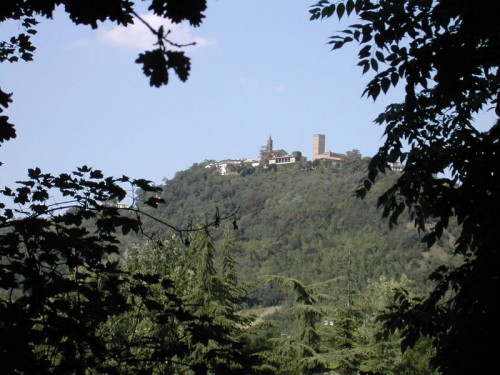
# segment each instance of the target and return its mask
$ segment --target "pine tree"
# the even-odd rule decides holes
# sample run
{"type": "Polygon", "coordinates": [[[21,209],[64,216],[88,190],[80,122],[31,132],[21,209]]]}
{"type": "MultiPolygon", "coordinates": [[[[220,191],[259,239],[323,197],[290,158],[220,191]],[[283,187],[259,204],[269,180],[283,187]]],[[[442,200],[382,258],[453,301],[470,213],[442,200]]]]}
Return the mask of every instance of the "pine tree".
{"type": "Polygon", "coordinates": [[[185,342],[188,352],[181,356],[181,361],[188,365],[190,369],[184,369],[185,373],[199,374],[220,373],[229,373],[236,374],[244,371],[245,357],[243,353],[242,332],[242,324],[245,320],[236,314],[237,303],[240,297],[234,262],[230,253],[230,240],[224,247],[221,265],[222,270],[219,274],[215,266],[217,258],[217,251],[211,234],[207,230],[195,237],[191,246],[189,260],[191,269],[193,273],[191,285],[185,296],[186,309],[194,318],[185,325],[185,342]]]}
{"type": "Polygon", "coordinates": [[[275,350],[267,356],[268,361],[275,362],[278,374],[316,374],[323,373],[328,371],[328,362],[321,350],[321,337],[318,330],[318,323],[321,322],[325,314],[325,309],[320,303],[320,296],[317,291],[317,285],[313,285],[307,286],[295,279],[275,276],[269,278],[269,281],[279,282],[286,286],[290,287],[293,291],[295,299],[293,305],[290,309],[295,314],[298,324],[297,332],[291,337],[282,337],[275,340],[275,350]]]}
{"type": "Polygon", "coordinates": [[[361,352],[358,331],[361,324],[362,316],[361,312],[358,306],[355,302],[358,296],[358,292],[354,287],[351,250],[348,250],[347,255],[346,274],[343,279],[346,283],[344,287],[338,289],[337,296],[338,300],[332,318],[328,320],[327,330],[332,346],[330,349],[330,356],[333,360],[335,371],[340,374],[350,374],[358,370],[361,360],[361,352]]]}

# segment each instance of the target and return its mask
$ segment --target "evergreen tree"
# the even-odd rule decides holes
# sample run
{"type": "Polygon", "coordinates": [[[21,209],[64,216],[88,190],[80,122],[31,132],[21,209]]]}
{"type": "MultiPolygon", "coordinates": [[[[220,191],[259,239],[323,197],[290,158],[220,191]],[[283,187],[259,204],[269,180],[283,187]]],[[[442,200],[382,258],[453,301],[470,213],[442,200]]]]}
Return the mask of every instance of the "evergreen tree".
{"type": "Polygon", "coordinates": [[[394,297],[400,288],[410,288],[412,283],[409,279],[404,276],[399,281],[389,280],[383,277],[370,283],[366,293],[360,297],[357,301],[362,317],[362,323],[358,330],[359,341],[362,349],[362,359],[359,368],[362,372],[367,373],[389,375],[419,375],[438,374],[430,368],[430,360],[434,352],[428,339],[421,339],[414,348],[401,352],[401,332],[388,332],[380,318],[392,303],[394,297]]]}
{"type": "Polygon", "coordinates": [[[218,373],[234,373],[243,372],[245,361],[242,342],[242,325],[243,319],[236,314],[236,303],[239,299],[236,276],[234,272],[234,265],[230,252],[230,241],[226,242],[222,264],[222,274],[228,277],[227,280],[218,273],[215,264],[217,253],[212,236],[207,230],[195,237],[189,252],[189,265],[193,274],[190,287],[184,297],[186,309],[194,318],[184,326],[185,334],[185,343],[187,352],[180,355],[181,361],[188,365],[189,369],[184,369],[185,373],[201,374],[218,373]]]}
{"type": "Polygon", "coordinates": [[[353,270],[351,249],[347,253],[347,258],[345,266],[345,275],[337,280],[339,283],[345,281],[345,285],[335,289],[335,295],[331,297],[336,299],[332,315],[328,317],[325,322],[324,337],[329,339],[329,355],[331,359],[332,365],[336,373],[344,375],[356,373],[359,369],[362,353],[359,336],[359,328],[361,324],[362,316],[359,306],[356,302],[359,297],[359,292],[355,287],[355,283],[353,279],[353,270]]]}
{"type": "Polygon", "coordinates": [[[317,325],[321,321],[325,314],[324,308],[320,304],[320,297],[316,291],[317,285],[306,286],[295,279],[275,276],[269,278],[270,281],[279,282],[291,288],[294,294],[294,304],[290,309],[296,317],[298,325],[296,332],[293,336],[275,339],[275,348],[273,352],[268,354],[268,360],[273,363],[274,361],[278,374],[316,374],[323,373],[328,371],[328,362],[321,350],[321,337],[318,331],[317,325]]]}

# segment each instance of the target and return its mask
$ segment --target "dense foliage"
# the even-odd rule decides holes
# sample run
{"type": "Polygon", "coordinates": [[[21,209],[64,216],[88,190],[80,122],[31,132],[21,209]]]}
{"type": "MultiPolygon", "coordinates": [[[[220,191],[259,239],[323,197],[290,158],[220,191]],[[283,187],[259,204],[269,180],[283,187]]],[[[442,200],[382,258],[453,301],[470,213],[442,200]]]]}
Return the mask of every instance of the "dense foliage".
{"type": "Polygon", "coordinates": [[[458,269],[441,268],[431,276],[438,284],[428,296],[413,307],[402,295],[390,322],[405,330],[404,347],[412,346],[421,333],[432,337],[437,353],[434,365],[447,374],[485,373],[493,366],[500,332],[499,309],[496,296],[500,288],[500,242],[496,232],[500,225],[498,213],[500,208],[500,165],[498,161],[500,142],[500,26],[498,19],[500,8],[497,1],[417,0],[413,1],[397,0],[351,0],[335,2],[321,0],[310,9],[312,19],[357,15],[357,22],[330,38],[333,50],[353,41],[359,43],[359,64],[365,73],[374,72],[363,94],[374,99],[399,83],[404,86],[405,96],[403,102],[392,104],[376,119],[376,123],[385,126],[385,142],[370,163],[368,179],[359,191],[360,196],[365,196],[379,173],[387,169],[387,163],[399,161],[405,164],[404,172],[378,200],[392,223],[405,211],[409,211],[419,229],[425,231],[428,244],[432,245],[449,225],[451,218],[456,217],[461,227],[457,239],[455,251],[466,258],[464,264],[458,269]],[[489,122],[483,131],[478,125],[477,116],[489,110],[489,122]],[[435,221],[431,227],[425,226],[428,219],[435,221]]]}
{"type": "Polygon", "coordinates": [[[29,170],[29,180],[20,182],[16,189],[5,188],[0,191],[3,200],[8,199],[8,203],[1,203],[0,210],[0,329],[2,339],[0,345],[0,355],[3,371],[8,373],[83,372],[86,367],[100,367],[108,354],[103,348],[106,344],[98,333],[100,325],[110,317],[128,309],[130,305],[120,289],[124,281],[118,263],[112,256],[120,251],[115,233],[118,229],[123,233],[140,230],[140,220],[138,216],[122,215],[116,207],[106,202],[125,199],[127,192],[122,185],[128,183],[133,191],[139,187],[147,191],[156,191],[147,181],[139,180],[105,178],[99,170],[83,167],[72,173],[53,176],[36,169],[29,170]],[[54,195],[62,197],[60,203],[53,203],[54,195]]]}
{"type": "MultiPolygon", "coordinates": [[[[422,291],[425,287],[427,274],[444,260],[448,259],[453,237],[449,232],[428,253],[409,220],[390,231],[386,222],[381,221],[372,196],[363,202],[355,198],[355,189],[363,179],[368,161],[356,153],[351,154],[357,156],[340,168],[321,164],[313,170],[311,164],[297,164],[277,171],[241,166],[239,172],[222,175],[213,167],[207,167],[207,163],[197,164],[185,171],[178,172],[173,179],[165,182],[161,196],[165,203],[160,205],[155,213],[159,218],[180,220],[174,224],[186,228],[193,222],[211,220],[216,206],[223,212],[238,210],[236,235],[238,242],[236,253],[240,278],[247,282],[255,281],[258,275],[277,275],[296,278],[306,283],[318,282],[345,275],[346,264],[350,263],[355,265],[352,278],[356,288],[363,291],[370,280],[376,280],[381,276],[397,278],[404,274],[417,281],[422,291]]],[[[280,291],[277,287],[260,285],[252,294],[251,305],[271,305],[280,303],[280,291]]],[[[381,193],[400,175],[396,172],[390,172],[388,176],[380,179],[377,189],[381,193]]],[[[149,233],[164,234],[162,226],[154,222],[145,220],[144,225],[149,233]]]]}
{"type": "MultiPolygon", "coordinates": [[[[83,167],[71,173],[54,176],[34,168],[29,171],[29,180],[18,182],[17,187],[1,189],[0,215],[0,366],[5,373],[164,373],[172,369],[172,358],[186,355],[189,351],[180,339],[179,322],[194,322],[195,317],[184,307],[181,293],[172,291],[175,285],[163,268],[155,272],[119,262],[119,240],[131,232],[142,233],[141,212],[135,207],[135,190],[158,191],[149,181],[106,177],[98,170],[83,167]]],[[[56,6],[63,10],[76,25],[88,25],[95,29],[99,22],[109,21],[125,26],[138,22],[143,22],[156,37],[153,49],[140,54],[135,62],[141,65],[152,86],[158,87],[168,83],[171,70],[184,82],[190,72],[190,61],[181,50],[172,50],[183,46],[170,39],[168,30],[161,26],[155,31],[136,11],[139,2],[117,0],[81,2],[67,1],[29,1],[8,0],[0,8],[0,22],[17,20],[19,34],[0,41],[0,62],[32,61],[35,47],[30,41],[40,20],[52,18],[56,6]]],[[[147,7],[154,14],[174,23],[186,21],[197,27],[204,17],[205,1],[163,1],[151,0],[147,7]]],[[[0,118],[0,144],[16,137],[15,128],[3,114],[0,118]]],[[[0,114],[12,103],[12,95],[0,90],[0,114]]],[[[155,206],[158,200],[155,196],[143,203],[155,206]]],[[[178,235],[190,232],[193,228],[183,231],[174,228],[178,235]]],[[[218,225],[223,219],[218,215],[215,221],[218,225]]],[[[197,332],[192,337],[202,340],[197,332]]],[[[172,229],[168,222],[161,222],[172,229]]],[[[198,228],[207,230],[207,225],[198,228]]]]}
{"type": "MultiPolygon", "coordinates": [[[[386,126],[386,141],[372,160],[362,160],[356,152],[349,153],[342,169],[331,168],[320,163],[265,170],[243,165],[226,177],[200,164],[166,182],[163,194],[147,181],[105,177],[97,170],[85,167],[56,177],[34,168],[16,188],[2,188],[0,207],[0,366],[5,373],[197,373],[297,374],[326,372],[340,374],[430,374],[429,357],[435,370],[447,374],[489,372],[498,348],[499,241],[495,231],[499,226],[499,95],[500,32],[498,4],[492,1],[414,0],[346,0],[333,3],[322,0],[310,9],[313,19],[356,14],[360,21],[330,39],[333,50],[353,41],[360,43],[359,63],[364,73],[375,72],[364,93],[374,99],[401,82],[405,89],[404,102],[391,105],[375,121],[386,126]],[[238,308],[273,304],[278,319],[262,323],[240,315],[238,308]],[[225,217],[220,212],[235,212],[236,243],[228,237],[222,245],[209,227],[219,227],[225,217]],[[125,250],[117,239],[146,228],[160,239],[125,250]],[[378,221],[372,197],[362,202],[351,199],[355,186],[359,196],[364,197],[373,189],[392,229],[391,233],[378,221]],[[275,274],[266,287],[256,287],[246,296],[238,281],[238,271],[242,280],[259,283],[258,275],[275,274]],[[494,110],[491,127],[483,132],[475,126],[474,117],[487,109],[494,110]],[[381,175],[394,161],[405,164],[402,174],[381,175]],[[412,221],[431,250],[423,255],[418,236],[407,227],[412,221]],[[383,316],[390,332],[376,318],[395,295],[395,305],[383,316]],[[449,242],[456,238],[456,261],[447,262],[449,242]],[[127,193],[122,184],[130,184],[132,203],[124,207],[121,202],[127,193]],[[157,219],[147,207],[166,201],[157,219]],[[430,276],[434,283],[424,284],[423,275],[442,263],[430,276]],[[173,228],[178,236],[171,240],[164,227],[173,228]],[[282,287],[291,287],[294,296],[287,298],[282,287]],[[425,297],[414,295],[431,286],[425,297]],[[415,289],[403,274],[417,281],[415,289]],[[53,204],[53,195],[64,198],[53,204]],[[368,178],[362,178],[367,162],[368,178]]],[[[183,81],[187,80],[191,63],[162,26],[155,30],[138,15],[134,1],[112,0],[90,2],[10,0],[1,3],[0,22],[18,20],[20,33],[0,42],[0,62],[31,61],[35,48],[30,42],[40,19],[51,18],[56,7],[61,5],[74,23],[98,28],[98,22],[110,21],[120,25],[143,22],[158,39],[153,50],[142,52],[136,60],[153,87],[168,84],[170,69],[183,81]]],[[[148,9],[174,24],[185,20],[196,27],[202,20],[207,1],[150,0],[148,9]]],[[[4,115],[0,116],[0,144],[16,136],[14,127],[4,115]]],[[[0,113],[9,106],[12,95],[0,90],[0,113]]]]}
{"type": "MultiPolygon", "coordinates": [[[[15,190],[4,188],[1,193],[18,205],[16,209],[6,208],[2,210],[0,325],[3,340],[0,349],[2,368],[11,373],[84,373],[90,371],[125,374],[140,373],[191,373],[300,374],[336,370],[339,374],[378,368],[390,373],[403,363],[417,374],[426,374],[430,351],[428,343],[403,356],[397,347],[399,337],[396,333],[383,340],[383,328],[375,319],[386,304],[396,285],[383,281],[387,286],[383,301],[371,292],[382,274],[399,279],[404,272],[423,282],[422,271],[434,266],[435,261],[422,257],[419,240],[406,225],[389,233],[378,221],[377,212],[366,203],[355,199],[353,194],[366,163],[357,153],[343,168],[320,164],[314,169],[308,164],[268,171],[241,166],[240,171],[224,176],[207,164],[195,165],[159,187],[142,180],[104,178],[99,170],[83,167],[72,173],[53,177],[36,169],[15,190]],[[279,313],[257,323],[240,309],[258,312],[258,307],[269,305],[279,313]],[[236,211],[236,201],[242,204],[228,232],[210,231],[209,227],[231,224],[219,212],[236,211]],[[50,204],[55,193],[67,198],[56,205],[50,204]],[[128,207],[121,203],[128,193],[132,198],[128,207]],[[392,243],[381,237],[380,231],[390,234],[392,243]],[[314,284],[305,287],[294,275],[314,284]],[[178,220],[189,213],[192,221],[178,220]],[[295,298],[285,291],[291,285],[295,298]],[[244,289],[240,284],[242,279],[249,283],[244,289]],[[266,279],[259,275],[280,274],[266,279]]],[[[445,255],[445,242],[435,248],[435,254],[445,255]]],[[[423,290],[423,284],[411,290],[423,290]]],[[[389,184],[396,175],[386,178],[389,184]]]]}
{"type": "MultiPolygon", "coordinates": [[[[234,335],[247,321],[234,315],[241,293],[237,284],[229,241],[226,250],[222,252],[221,272],[213,266],[216,255],[208,230],[214,223],[186,229],[187,233],[207,232],[204,236],[196,236],[189,254],[177,231],[173,240],[148,252],[147,245],[140,253],[131,251],[124,254],[119,239],[131,233],[144,233],[141,216],[146,215],[135,206],[135,191],[157,193],[160,189],[143,180],[105,178],[99,170],[83,167],[71,173],[54,176],[35,169],[29,171],[29,179],[18,183],[18,188],[0,190],[3,199],[9,200],[0,212],[0,365],[5,373],[39,374],[44,373],[164,373],[179,368],[182,373],[200,373],[202,365],[206,369],[242,367],[242,346],[234,335]],[[128,194],[132,196],[130,204],[116,203],[124,200],[128,194]],[[175,275],[176,268],[183,266],[185,272],[175,275]],[[52,203],[55,196],[60,203],[52,203]]],[[[155,206],[160,199],[153,197],[142,203],[155,206]]]]}

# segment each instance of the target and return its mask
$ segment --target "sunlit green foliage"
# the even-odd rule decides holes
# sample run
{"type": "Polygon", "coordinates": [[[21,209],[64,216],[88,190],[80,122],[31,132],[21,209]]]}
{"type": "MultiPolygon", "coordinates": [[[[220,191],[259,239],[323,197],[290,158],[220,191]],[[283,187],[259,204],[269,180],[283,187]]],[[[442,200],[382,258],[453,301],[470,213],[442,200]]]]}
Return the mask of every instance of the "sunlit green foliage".
{"type": "MultiPolygon", "coordinates": [[[[249,176],[221,175],[214,169],[205,167],[208,163],[195,164],[186,171],[178,172],[174,178],[165,182],[161,196],[166,204],[160,204],[155,214],[166,220],[180,218],[176,225],[189,226],[192,221],[211,219],[215,206],[223,212],[237,211],[237,229],[234,233],[238,243],[235,252],[239,277],[244,281],[255,281],[258,275],[278,275],[295,278],[307,284],[326,280],[343,275],[342,271],[348,262],[354,264],[352,278],[354,288],[363,290],[369,281],[384,276],[398,278],[404,273],[418,282],[417,287],[424,289],[429,284],[426,278],[429,271],[444,262],[449,262],[452,236],[447,234],[428,253],[409,219],[400,218],[401,224],[390,231],[376,209],[375,195],[363,201],[356,199],[354,192],[363,179],[367,164],[360,155],[352,152],[352,162],[344,167],[320,166],[315,169],[280,169],[276,171],[259,171],[249,176]]],[[[279,305],[284,299],[281,289],[274,285],[260,285],[250,293],[249,305],[279,305]]],[[[387,177],[380,177],[376,189],[381,192],[398,177],[398,172],[388,172],[387,177]]],[[[145,220],[144,224],[149,232],[164,233],[162,225],[145,220]]]]}
{"type": "MultiPolygon", "coordinates": [[[[208,180],[229,191],[227,208],[233,209],[231,199],[240,199],[243,204],[234,223],[220,220],[219,209],[204,218],[211,226],[230,225],[225,231],[210,231],[208,226],[178,222],[186,229],[173,235],[154,225],[165,220],[148,220],[153,212],[164,218],[165,210],[147,211],[147,205],[156,206],[161,202],[159,189],[142,180],[104,178],[100,172],[83,166],[73,174],[55,177],[37,170],[16,190],[3,189],[2,193],[20,203],[19,210],[4,209],[2,229],[2,278],[3,298],[1,305],[3,342],[1,363],[11,372],[29,372],[36,368],[49,373],[90,371],[123,374],[204,373],[281,374],[355,371],[366,368],[393,369],[397,363],[421,362],[424,367],[427,362],[425,347],[406,362],[396,347],[391,346],[398,336],[383,336],[382,325],[373,319],[381,310],[362,305],[358,296],[371,295],[372,280],[382,272],[372,269],[376,259],[395,275],[402,274],[398,261],[389,268],[389,260],[415,245],[415,252],[405,256],[418,256],[418,238],[406,239],[391,253],[377,233],[383,227],[366,221],[367,206],[351,197],[358,176],[349,168],[322,168],[315,170],[282,169],[243,176],[222,176],[202,166],[195,167],[179,174],[193,192],[208,194],[204,183],[208,180]],[[240,310],[271,303],[281,317],[281,321],[265,320],[256,323],[240,310]],[[128,234],[152,233],[156,229],[158,233],[146,242],[121,248],[118,239],[128,234]],[[130,183],[137,206],[118,208],[117,204],[128,192],[119,184],[130,183]],[[63,204],[50,207],[46,204],[52,188],[73,199],[63,204]],[[256,203],[254,193],[267,197],[260,211],[248,210],[256,203]],[[258,276],[270,271],[278,275],[267,286],[258,276]],[[259,248],[268,252],[267,265],[254,257],[259,248]],[[247,296],[247,289],[240,285],[241,278],[253,282],[253,291],[247,296]],[[309,285],[289,276],[296,273],[316,282],[309,285]],[[275,188],[292,181],[296,184],[285,193],[275,188]],[[323,197],[317,183],[329,194],[335,190],[337,199],[323,197]],[[309,250],[314,245],[323,258],[315,261],[309,250]],[[366,246],[373,251],[373,259],[363,259],[370,253],[366,246]],[[286,293],[287,286],[292,288],[294,297],[286,293]],[[335,282],[325,279],[326,274],[336,278],[335,282]],[[324,235],[315,229],[322,225],[324,235]],[[332,237],[324,228],[332,228],[332,237]]],[[[198,212],[212,203],[193,200],[189,190],[182,201],[177,201],[188,212],[198,204],[198,212]]],[[[395,238],[408,236],[408,229],[403,226],[395,238]]],[[[426,269],[429,265],[417,258],[417,265],[426,269]]],[[[221,191],[215,188],[210,193],[217,195],[221,191]]],[[[166,192],[166,201],[173,202],[166,192]]]]}
{"type": "Polygon", "coordinates": [[[188,365],[188,370],[184,369],[183,373],[201,374],[218,373],[243,373],[246,361],[243,344],[243,329],[250,320],[236,314],[236,303],[243,297],[243,289],[239,288],[231,252],[232,250],[231,240],[227,238],[223,246],[222,255],[217,248],[211,235],[208,231],[196,236],[188,250],[186,272],[192,275],[188,288],[183,292],[183,299],[187,312],[194,318],[182,327],[184,334],[182,341],[186,347],[185,352],[178,355],[179,360],[188,365]],[[220,258],[220,268],[216,268],[216,259],[220,258]]]}

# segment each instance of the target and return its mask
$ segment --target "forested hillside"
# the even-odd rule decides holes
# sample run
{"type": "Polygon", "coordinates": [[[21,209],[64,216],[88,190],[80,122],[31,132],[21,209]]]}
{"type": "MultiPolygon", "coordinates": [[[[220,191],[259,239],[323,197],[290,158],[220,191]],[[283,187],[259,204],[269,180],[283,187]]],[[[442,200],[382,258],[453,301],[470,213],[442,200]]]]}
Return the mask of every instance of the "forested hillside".
{"type": "MultiPolygon", "coordinates": [[[[373,192],[364,200],[356,199],[354,192],[366,174],[366,161],[357,152],[351,152],[349,160],[341,167],[324,164],[296,164],[272,170],[242,166],[238,171],[223,176],[207,162],[194,165],[186,171],[178,172],[172,180],[165,181],[161,196],[166,202],[151,214],[180,227],[188,227],[191,220],[193,225],[211,221],[218,210],[221,216],[237,210],[237,219],[235,259],[238,263],[238,273],[241,280],[246,282],[255,281],[262,275],[278,275],[295,278],[306,283],[319,282],[348,275],[357,290],[364,290],[370,281],[378,280],[382,276],[392,279],[399,279],[403,274],[415,282],[416,291],[425,288],[430,270],[437,264],[447,260],[452,244],[451,234],[446,235],[429,252],[408,217],[403,219],[390,231],[387,220],[381,220],[381,210],[376,209],[377,196],[392,183],[398,172],[390,172],[380,179],[373,192]],[[174,222],[178,218],[183,218],[181,222],[174,222]]],[[[278,304],[281,297],[258,282],[257,288],[251,293],[253,304],[262,305],[278,304]]],[[[166,227],[152,221],[145,221],[145,232],[162,236],[166,234],[166,227]]],[[[230,221],[222,225],[231,225],[230,221]]]]}
{"type": "MultiPolygon", "coordinates": [[[[402,220],[392,231],[376,209],[376,192],[363,201],[354,197],[355,188],[362,182],[367,161],[353,151],[341,167],[318,163],[297,164],[275,169],[240,166],[232,174],[222,175],[207,162],[192,166],[161,186],[151,186],[146,180],[106,179],[100,171],[85,166],[69,175],[54,176],[30,169],[30,181],[16,191],[3,191],[23,203],[29,191],[34,202],[56,185],[63,194],[74,196],[76,203],[51,220],[37,214],[41,206],[33,203],[23,213],[35,215],[0,228],[5,256],[0,263],[3,278],[0,288],[2,345],[0,351],[3,368],[9,373],[223,374],[294,375],[325,373],[347,374],[434,375],[428,364],[435,352],[428,337],[417,340],[412,348],[401,352],[401,330],[388,331],[384,323],[393,305],[403,298],[418,301],[428,285],[426,279],[434,266],[447,261],[452,234],[447,232],[430,251],[425,251],[409,220],[402,220]],[[128,184],[137,195],[134,207],[117,205],[128,193],[116,183],[128,184]],[[161,199],[165,202],[155,209],[148,207],[161,199]]],[[[396,175],[393,171],[375,184],[380,191],[391,184],[396,175]]]]}

